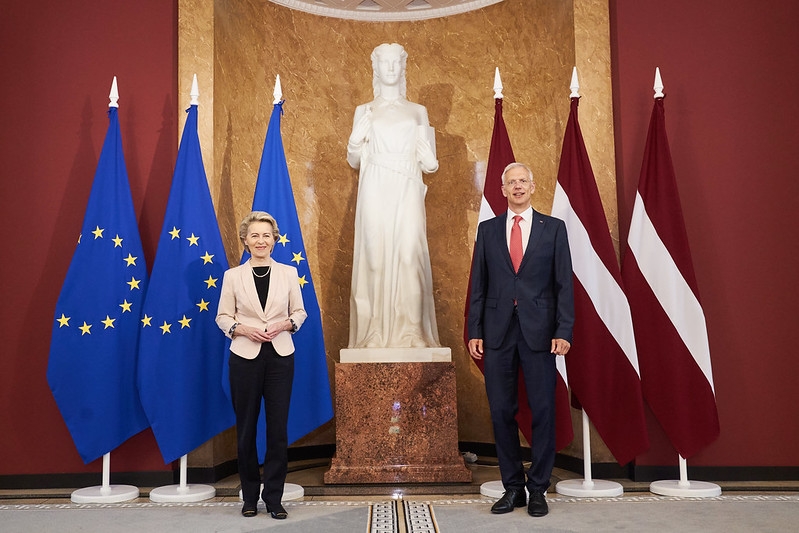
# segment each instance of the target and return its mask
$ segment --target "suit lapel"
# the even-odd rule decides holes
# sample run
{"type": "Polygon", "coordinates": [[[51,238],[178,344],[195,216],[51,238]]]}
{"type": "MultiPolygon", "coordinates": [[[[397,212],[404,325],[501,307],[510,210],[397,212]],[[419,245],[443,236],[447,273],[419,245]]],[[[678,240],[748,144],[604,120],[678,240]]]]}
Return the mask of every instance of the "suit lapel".
{"type": "Polygon", "coordinates": [[[507,211],[493,218],[494,222],[493,229],[493,234],[488,242],[495,243],[496,248],[493,253],[499,254],[496,257],[502,257],[508,268],[513,272],[513,267],[510,255],[506,231],[507,215],[507,211]]]}

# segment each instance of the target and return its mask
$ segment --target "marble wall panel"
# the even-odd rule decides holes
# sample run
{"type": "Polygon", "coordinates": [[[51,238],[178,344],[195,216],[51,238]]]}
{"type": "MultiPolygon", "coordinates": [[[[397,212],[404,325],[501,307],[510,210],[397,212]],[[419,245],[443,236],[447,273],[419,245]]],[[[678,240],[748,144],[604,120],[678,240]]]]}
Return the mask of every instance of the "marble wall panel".
{"type": "MultiPolygon", "coordinates": [[[[550,213],[563,134],[569,108],[569,83],[573,65],[585,71],[581,123],[605,203],[616,206],[610,92],[607,3],[599,0],[508,0],[471,13],[424,21],[379,23],[339,20],[300,12],[262,0],[215,0],[212,36],[197,34],[193,38],[213,42],[213,120],[211,136],[212,163],[207,170],[230,262],[237,262],[242,251],[235,232],[239,220],[249,211],[273,98],[274,77],[279,74],[285,101],[282,134],[304,239],[322,313],[331,377],[338,352],[348,341],[349,297],[357,174],[346,162],[346,143],[356,105],[372,99],[370,53],[382,42],[399,42],[408,51],[407,98],[427,106],[431,125],[435,128],[440,169],[426,177],[428,233],[441,344],[451,347],[457,371],[459,440],[485,442],[491,430],[482,377],[469,358],[462,341],[464,303],[480,199],[492,131],[494,68],[499,66],[504,86],[504,117],[517,159],[531,164],[538,184],[532,203],[537,210],[550,213]]],[[[310,444],[335,442],[333,428],[303,441],[310,444]]],[[[615,211],[609,211],[611,228],[616,228],[615,211]]],[[[180,55],[209,52],[193,52],[187,46],[180,55]]],[[[183,6],[200,0],[180,0],[183,6]]]]}

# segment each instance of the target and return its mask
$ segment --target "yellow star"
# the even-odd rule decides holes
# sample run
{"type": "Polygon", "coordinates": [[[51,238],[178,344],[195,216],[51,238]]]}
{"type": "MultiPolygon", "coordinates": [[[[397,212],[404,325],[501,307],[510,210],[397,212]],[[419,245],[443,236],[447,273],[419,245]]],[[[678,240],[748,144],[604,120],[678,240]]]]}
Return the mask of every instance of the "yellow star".
{"type": "Polygon", "coordinates": [[[164,323],[161,327],[160,325],[160,329],[162,329],[162,334],[171,333],[170,328],[171,328],[171,324],[168,324],[165,320],[164,323]]]}
{"type": "Polygon", "coordinates": [[[219,278],[213,278],[212,276],[208,276],[210,277],[204,282],[207,284],[207,289],[209,289],[212,287],[216,287],[216,282],[219,278]]]}
{"type": "Polygon", "coordinates": [[[69,321],[71,317],[67,317],[62,313],[61,317],[56,320],[59,322],[59,328],[65,326],[69,327],[69,321]]]}
{"type": "Polygon", "coordinates": [[[122,304],[118,305],[122,308],[122,312],[131,312],[131,307],[132,303],[127,302],[126,299],[125,299],[122,304]]]}
{"type": "Polygon", "coordinates": [[[203,298],[199,303],[195,304],[195,305],[199,306],[200,312],[209,310],[208,306],[210,302],[205,302],[203,298]]]}
{"type": "Polygon", "coordinates": [[[141,280],[136,280],[135,277],[132,277],[131,281],[127,282],[126,283],[130,285],[130,290],[136,289],[140,289],[139,284],[141,280]]]}
{"type": "Polygon", "coordinates": [[[306,280],[304,275],[300,277],[299,276],[298,280],[301,287],[302,289],[308,282],[308,280],[306,280]]]}
{"type": "Polygon", "coordinates": [[[287,237],[287,234],[282,234],[284,235],[279,235],[278,242],[277,240],[278,243],[283,245],[284,246],[290,241],[287,237]]]}
{"type": "Polygon", "coordinates": [[[192,235],[186,239],[189,241],[189,246],[195,245],[193,246],[198,246],[198,243],[199,237],[195,236],[192,232],[192,235]]]}
{"type": "Polygon", "coordinates": [[[104,237],[103,236],[102,234],[104,230],[104,229],[99,228],[99,226],[96,226],[96,229],[91,232],[95,235],[95,239],[104,237]]]}
{"type": "Polygon", "coordinates": [[[111,240],[113,240],[115,244],[114,247],[121,247],[123,239],[118,236],[118,234],[111,240]]]}
{"type": "Polygon", "coordinates": [[[202,258],[204,262],[203,264],[213,263],[211,259],[215,256],[211,254],[210,254],[206,251],[205,255],[201,256],[201,260],[202,258]]]}
{"type": "Polygon", "coordinates": [[[146,314],[145,313],[142,319],[141,318],[142,326],[142,327],[146,327],[151,326],[151,322],[152,318],[146,314]]]}
{"type": "Polygon", "coordinates": [[[108,329],[109,327],[114,328],[114,325],[115,319],[112,319],[107,315],[105,320],[100,321],[105,325],[104,329],[108,329]]]}
{"type": "Polygon", "coordinates": [[[172,230],[168,232],[171,236],[173,240],[180,237],[179,236],[180,230],[179,231],[174,225],[172,230]]]}
{"type": "Polygon", "coordinates": [[[295,262],[299,265],[304,259],[302,256],[302,252],[296,253],[292,253],[293,257],[291,262],[295,262]]]}
{"type": "Polygon", "coordinates": [[[137,257],[133,256],[129,253],[127,258],[123,258],[123,259],[127,264],[127,266],[135,266],[137,257]]]}
{"type": "Polygon", "coordinates": [[[177,321],[181,324],[181,329],[185,328],[190,327],[189,324],[192,319],[188,318],[184,314],[181,320],[177,321]]]}
{"type": "Polygon", "coordinates": [[[82,326],[78,327],[82,331],[81,335],[90,334],[90,328],[93,326],[86,324],[85,320],[82,326]]]}

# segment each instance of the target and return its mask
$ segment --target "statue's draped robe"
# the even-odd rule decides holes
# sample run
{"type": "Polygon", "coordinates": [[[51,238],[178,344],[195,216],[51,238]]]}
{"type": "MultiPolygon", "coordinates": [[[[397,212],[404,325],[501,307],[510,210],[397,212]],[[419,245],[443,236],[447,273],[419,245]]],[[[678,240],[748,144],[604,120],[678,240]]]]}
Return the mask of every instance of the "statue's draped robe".
{"type": "MultiPolygon", "coordinates": [[[[422,179],[422,170],[419,160],[436,160],[428,144],[416,142],[420,126],[428,127],[423,107],[401,99],[396,103],[377,106],[369,105],[371,118],[367,141],[362,145],[355,223],[354,248],[350,308],[349,348],[392,347],[440,347],[435,316],[431,267],[426,232],[425,196],[427,188],[422,179]],[[424,117],[424,124],[420,124],[420,116],[424,117]]],[[[365,109],[361,105],[356,112],[356,123],[365,109]]],[[[423,169],[427,172],[435,171],[437,167],[423,169]]]]}

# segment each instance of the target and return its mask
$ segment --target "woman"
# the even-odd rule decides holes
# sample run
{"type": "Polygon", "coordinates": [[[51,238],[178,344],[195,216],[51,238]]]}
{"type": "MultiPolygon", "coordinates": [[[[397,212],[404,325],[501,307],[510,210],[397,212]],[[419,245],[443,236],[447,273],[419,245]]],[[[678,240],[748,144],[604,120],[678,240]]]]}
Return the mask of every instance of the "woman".
{"type": "Polygon", "coordinates": [[[353,129],[347,146],[347,160],[352,167],[360,170],[356,210],[352,280],[349,348],[414,347],[439,347],[433,296],[432,276],[426,231],[425,197],[427,189],[421,174],[435,172],[439,166],[433,147],[433,135],[425,106],[407,101],[405,74],[407,54],[400,44],[380,44],[372,53],[374,101],[356,107],[353,129]]]}
{"type": "Polygon", "coordinates": [[[257,421],[263,397],[265,407],[267,432],[267,450],[264,462],[264,486],[261,496],[273,518],[285,519],[287,514],[281,503],[287,468],[287,423],[294,369],[294,347],[291,334],[301,326],[306,317],[296,268],[276,262],[270,257],[276,240],[279,235],[277,222],[269,213],[254,211],[244,218],[239,227],[239,237],[251,258],[242,265],[229,269],[224,276],[216,321],[221,330],[232,339],[229,363],[230,388],[236,419],[238,454],[238,467],[244,503],[241,514],[246,517],[256,516],[261,479],[256,444],[257,421]]]}

